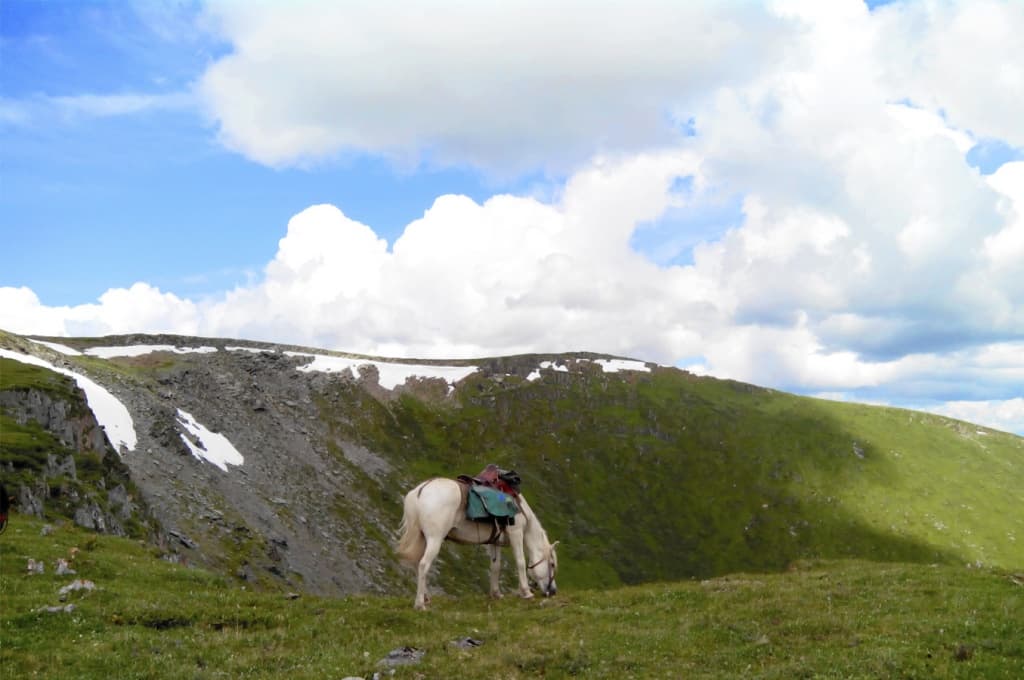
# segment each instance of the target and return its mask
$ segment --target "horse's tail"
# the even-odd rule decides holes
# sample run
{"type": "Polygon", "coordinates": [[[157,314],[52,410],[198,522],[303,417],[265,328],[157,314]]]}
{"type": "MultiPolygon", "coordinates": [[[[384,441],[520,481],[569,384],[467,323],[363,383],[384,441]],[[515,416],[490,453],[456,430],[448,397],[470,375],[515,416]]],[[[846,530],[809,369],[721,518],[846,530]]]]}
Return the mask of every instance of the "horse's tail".
{"type": "Polygon", "coordinates": [[[406,495],[404,502],[404,508],[403,517],[399,529],[401,535],[396,548],[396,552],[400,560],[407,565],[414,566],[418,564],[426,549],[426,541],[420,525],[418,506],[418,492],[422,486],[421,484],[406,495]]]}

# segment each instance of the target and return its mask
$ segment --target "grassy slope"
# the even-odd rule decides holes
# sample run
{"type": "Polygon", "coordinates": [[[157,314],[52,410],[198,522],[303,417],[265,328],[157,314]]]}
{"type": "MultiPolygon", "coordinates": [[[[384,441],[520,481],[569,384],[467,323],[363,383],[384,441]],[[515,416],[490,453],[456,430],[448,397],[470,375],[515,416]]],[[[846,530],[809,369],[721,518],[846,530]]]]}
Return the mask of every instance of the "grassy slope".
{"type": "Polygon", "coordinates": [[[987,564],[1013,568],[1024,568],[1024,519],[1019,512],[1024,486],[1024,439],[909,411],[812,400],[732,382],[692,377],[673,370],[632,376],[632,383],[591,370],[574,378],[554,373],[542,381],[470,379],[460,391],[461,407],[450,408],[407,397],[386,409],[342,386],[331,400],[345,416],[335,426],[345,434],[403,463],[410,479],[479,469],[485,461],[497,461],[524,473],[524,488],[552,537],[565,540],[565,581],[573,585],[608,585],[721,574],[739,570],[778,570],[794,559],[814,557],[987,564]]]}
{"type": "Polygon", "coordinates": [[[831,414],[884,464],[865,469],[865,474],[845,479],[844,503],[868,524],[904,536],[913,536],[932,545],[944,545],[966,560],[1017,568],[1024,568],[1024,514],[1013,509],[1024,507],[1024,438],[937,416],[905,410],[823,402],[818,407],[831,414]]]}
{"type": "Polygon", "coordinates": [[[0,668],[19,677],[131,678],[268,677],[315,678],[371,675],[388,651],[408,645],[427,650],[422,664],[398,669],[394,677],[740,677],[960,677],[1017,678],[1024,670],[1024,644],[1018,627],[1024,618],[1024,588],[1011,576],[987,569],[845,561],[802,562],[786,574],[736,575],[698,582],[662,583],[608,590],[566,591],[552,599],[491,601],[481,594],[436,599],[431,613],[413,612],[409,598],[377,597],[287,599],[279,593],[254,593],[225,578],[160,561],[138,542],[91,534],[66,525],[43,537],[37,520],[16,516],[0,542],[0,668]],[[60,605],[56,591],[76,577],[92,580],[98,589],[70,593],[71,613],[46,613],[38,608],[60,605]],[[76,576],[57,576],[52,569],[56,559],[67,555],[76,547],[76,576]],[[485,642],[481,648],[462,652],[449,643],[468,636],[485,642]],[[23,572],[29,556],[47,563],[46,574],[29,576],[23,572]]]}

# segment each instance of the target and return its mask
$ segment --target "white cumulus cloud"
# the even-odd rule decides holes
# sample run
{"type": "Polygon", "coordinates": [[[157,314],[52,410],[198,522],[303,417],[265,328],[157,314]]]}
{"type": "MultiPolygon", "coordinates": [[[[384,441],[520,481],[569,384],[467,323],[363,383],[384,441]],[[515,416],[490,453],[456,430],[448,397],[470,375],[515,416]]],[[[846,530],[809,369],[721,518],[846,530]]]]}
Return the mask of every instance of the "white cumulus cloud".
{"type": "Polygon", "coordinates": [[[1024,379],[1024,162],[1010,162],[987,176],[967,162],[972,146],[988,139],[1023,147],[1024,93],[1017,35],[1024,34],[1024,5],[1008,0],[897,2],[871,12],[858,0],[784,1],[768,3],[647,3],[620,8],[599,4],[436,4],[416,10],[384,3],[229,3],[210,12],[232,50],[209,66],[197,88],[224,144],[263,164],[284,165],[322,162],[340,153],[379,153],[402,161],[470,164],[497,175],[547,167],[572,168],[550,199],[500,193],[482,202],[445,194],[389,244],[369,225],[348,218],[344,206],[316,205],[295,214],[260,280],[196,303],[142,284],[107,292],[96,304],[50,309],[25,288],[0,288],[0,327],[51,335],[160,330],[297,342],[330,348],[425,358],[475,357],[513,352],[593,350],[694,367],[699,371],[797,391],[836,392],[889,403],[948,402],[947,410],[974,408],[983,423],[1013,423],[1024,379]],[[736,211],[717,225],[657,224],[684,207],[693,215],[734,199],[736,211]],[[633,244],[644,228],[678,257],[655,259],[660,243],[633,244]]]}
{"type": "Polygon", "coordinates": [[[348,151],[380,153],[402,158],[426,155],[438,163],[469,162],[500,171],[584,160],[597,150],[637,149],[673,140],[675,123],[686,122],[688,102],[718,82],[738,80],[772,62],[784,44],[786,29],[757,4],[734,1],[706,3],[642,1],[633,3],[543,2],[492,3],[435,2],[418,6],[389,0],[371,3],[215,3],[209,17],[233,50],[212,64],[199,82],[199,91],[226,145],[259,162],[277,166],[306,163],[348,151]]]}
{"type": "Polygon", "coordinates": [[[261,284],[235,290],[207,309],[205,328],[212,332],[274,338],[290,337],[323,346],[424,357],[474,356],[539,348],[588,347],[619,353],[630,347],[645,347],[667,360],[675,352],[670,317],[676,314],[660,287],[675,280],[629,248],[629,238],[638,221],[655,217],[673,201],[672,179],[698,171],[693,154],[674,151],[616,160],[598,160],[572,177],[557,200],[548,204],[531,197],[496,195],[480,205],[465,196],[442,196],[396,240],[391,249],[367,226],[353,221],[334,205],[313,206],[293,217],[261,284]],[[669,319],[668,331],[657,327],[669,319]]]}
{"type": "Polygon", "coordinates": [[[74,306],[50,307],[43,304],[35,293],[28,288],[0,287],[0,328],[17,333],[58,336],[96,336],[144,331],[193,334],[199,330],[201,311],[196,303],[181,299],[171,293],[165,293],[148,284],[139,282],[126,289],[120,288],[107,290],[99,299],[97,304],[85,304],[74,306]]]}

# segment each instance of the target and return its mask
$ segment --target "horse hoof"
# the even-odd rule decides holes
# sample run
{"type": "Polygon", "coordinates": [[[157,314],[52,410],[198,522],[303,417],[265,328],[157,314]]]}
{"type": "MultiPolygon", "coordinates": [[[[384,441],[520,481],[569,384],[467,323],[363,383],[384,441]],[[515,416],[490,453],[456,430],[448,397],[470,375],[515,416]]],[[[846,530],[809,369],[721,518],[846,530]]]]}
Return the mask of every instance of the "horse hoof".
{"type": "Polygon", "coordinates": [[[428,607],[427,607],[426,603],[417,603],[414,605],[414,609],[420,611],[427,611],[428,607]]]}
{"type": "Polygon", "coordinates": [[[526,599],[532,599],[535,595],[531,592],[527,592],[525,593],[520,593],[521,598],[526,599]]]}
{"type": "Polygon", "coordinates": [[[496,600],[501,599],[505,596],[500,592],[495,591],[490,593],[491,598],[496,600]]]}

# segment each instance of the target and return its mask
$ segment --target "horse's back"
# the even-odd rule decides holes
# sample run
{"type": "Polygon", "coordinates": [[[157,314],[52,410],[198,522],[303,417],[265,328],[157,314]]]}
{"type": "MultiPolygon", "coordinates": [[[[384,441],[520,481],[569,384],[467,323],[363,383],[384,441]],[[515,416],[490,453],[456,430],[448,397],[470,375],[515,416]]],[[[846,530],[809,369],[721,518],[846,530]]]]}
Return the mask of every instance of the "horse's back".
{"type": "Polygon", "coordinates": [[[420,523],[424,529],[431,527],[439,531],[443,528],[445,533],[452,528],[464,510],[464,499],[462,487],[456,480],[438,477],[425,481],[410,491],[406,496],[406,508],[414,507],[420,523]]]}
{"type": "Polygon", "coordinates": [[[420,483],[406,494],[406,501],[415,500],[422,506],[426,506],[438,504],[450,504],[453,500],[462,502],[462,485],[454,479],[439,477],[435,477],[420,483]]]}

